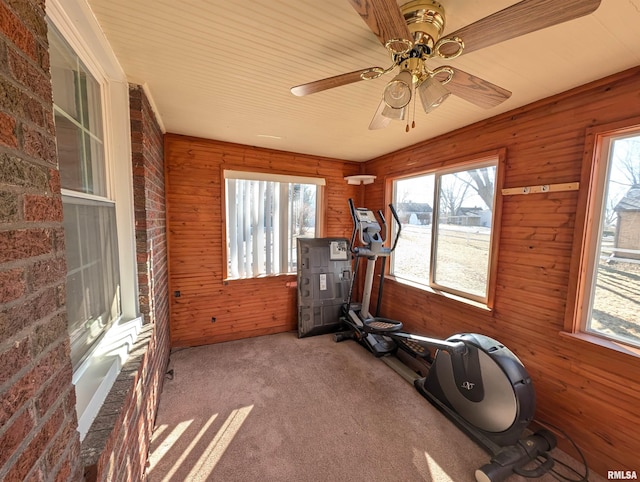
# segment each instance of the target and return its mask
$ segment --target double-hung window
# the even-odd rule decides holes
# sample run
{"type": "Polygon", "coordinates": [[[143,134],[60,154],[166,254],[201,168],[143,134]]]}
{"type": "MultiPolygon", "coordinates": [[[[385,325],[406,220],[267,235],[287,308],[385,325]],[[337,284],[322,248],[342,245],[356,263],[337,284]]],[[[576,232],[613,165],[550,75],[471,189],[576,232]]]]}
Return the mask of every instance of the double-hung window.
{"type": "Polygon", "coordinates": [[[402,223],[402,232],[392,259],[390,272],[397,279],[406,281],[487,305],[490,305],[490,276],[492,264],[495,223],[498,160],[496,156],[459,167],[437,170],[416,176],[394,179],[393,184],[393,203],[402,223]]]}
{"type": "Polygon", "coordinates": [[[227,253],[227,278],[232,279],[291,273],[296,271],[296,254],[297,238],[316,238],[320,232],[322,186],[325,179],[241,171],[225,170],[227,253]]]}
{"type": "Polygon", "coordinates": [[[48,34],[54,117],[62,198],[67,268],[66,289],[66,305],[79,433],[84,438],[124,362],[141,326],[137,295],[137,278],[135,274],[135,240],[133,226],[133,206],[128,98],[128,85],[114,55],[105,45],[101,30],[82,1],[47,0],[48,34]]]}
{"type": "Polygon", "coordinates": [[[91,349],[121,312],[117,238],[116,234],[115,203],[109,196],[106,179],[104,135],[102,120],[102,106],[100,85],[61,36],[52,28],[49,35],[55,123],[59,166],[63,199],[65,240],[67,253],[67,314],[71,344],[71,356],[75,370],[90,353],[91,349]]]}
{"type": "Polygon", "coordinates": [[[588,158],[585,163],[590,183],[583,187],[587,202],[581,203],[586,209],[580,246],[576,242],[576,260],[581,260],[574,267],[578,282],[575,304],[569,303],[568,323],[570,331],[587,334],[598,340],[615,342],[606,346],[632,346],[640,349],[640,124],[630,127],[609,126],[591,129],[587,141],[588,158]]]}

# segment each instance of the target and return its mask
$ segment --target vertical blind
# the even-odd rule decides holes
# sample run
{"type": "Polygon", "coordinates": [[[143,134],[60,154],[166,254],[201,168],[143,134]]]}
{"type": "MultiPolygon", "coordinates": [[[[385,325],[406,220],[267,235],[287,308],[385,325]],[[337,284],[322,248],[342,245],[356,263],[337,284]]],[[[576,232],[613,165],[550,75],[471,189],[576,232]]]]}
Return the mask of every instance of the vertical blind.
{"type": "Polygon", "coordinates": [[[227,278],[246,278],[295,271],[296,241],[297,237],[314,237],[316,229],[316,211],[318,204],[318,186],[324,185],[324,179],[226,170],[224,173],[226,189],[228,268],[227,278]]]}

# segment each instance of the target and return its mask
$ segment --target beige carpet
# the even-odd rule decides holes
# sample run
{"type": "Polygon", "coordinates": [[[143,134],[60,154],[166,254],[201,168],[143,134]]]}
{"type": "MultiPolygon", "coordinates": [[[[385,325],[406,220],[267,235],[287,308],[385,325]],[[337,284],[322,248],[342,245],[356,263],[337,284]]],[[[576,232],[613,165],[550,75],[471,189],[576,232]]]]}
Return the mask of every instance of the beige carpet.
{"type": "MultiPolygon", "coordinates": [[[[169,365],[174,377],[165,381],[151,447],[147,474],[149,481],[444,481],[474,481],[474,470],[488,462],[490,457],[459,431],[396,373],[353,341],[335,343],[330,335],[300,339],[293,332],[174,351],[169,365]]],[[[556,480],[548,475],[538,481],[556,480]]],[[[514,476],[509,481],[525,480],[514,476]]]]}

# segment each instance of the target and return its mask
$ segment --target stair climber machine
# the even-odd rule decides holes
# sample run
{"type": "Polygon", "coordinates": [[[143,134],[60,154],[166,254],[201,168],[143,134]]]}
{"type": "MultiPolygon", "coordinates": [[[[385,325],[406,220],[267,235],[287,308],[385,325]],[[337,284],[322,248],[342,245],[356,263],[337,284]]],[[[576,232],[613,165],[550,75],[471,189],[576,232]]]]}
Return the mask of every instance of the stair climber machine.
{"type": "Polygon", "coordinates": [[[334,334],[335,341],[356,340],[414,385],[419,392],[492,456],[491,461],[475,471],[476,480],[482,482],[499,482],[516,473],[525,477],[536,478],[551,470],[554,462],[549,453],[556,445],[556,439],[550,431],[543,429],[524,437],[525,428],[532,420],[535,408],[535,395],[531,380],[522,363],[510,350],[496,340],[480,334],[457,334],[443,340],[403,332],[401,322],[369,314],[369,308],[376,261],[381,258],[382,271],[379,287],[377,313],[380,307],[385,261],[396,248],[402,226],[393,205],[389,205],[397,227],[394,243],[390,246],[389,228],[382,212],[378,211],[379,223],[374,213],[366,208],[356,208],[350,198],[349,202],[353,225],[350,249],[354,259],[354,267],[347,302],[342,311],[341,325],[344,329],[334,334]],[[367,259],[361,304],[352,302],[353,288],[357,279],[358,267],[362,258],[367,259]],[[380,236],[383,224],[385,237],[380,236]]]}

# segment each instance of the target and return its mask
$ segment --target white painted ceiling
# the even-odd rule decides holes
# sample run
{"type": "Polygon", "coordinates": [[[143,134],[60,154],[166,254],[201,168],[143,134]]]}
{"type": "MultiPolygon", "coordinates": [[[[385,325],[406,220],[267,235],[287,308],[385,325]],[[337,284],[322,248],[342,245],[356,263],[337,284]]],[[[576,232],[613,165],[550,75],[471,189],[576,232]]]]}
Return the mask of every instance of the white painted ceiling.
{"type": "MultiPolygon", "coordinates": [[[[598,10],[591,15],[464,55],[447,63],[512,91],[511,98],[497,107],[486,110],[453,96],[432,113],[416,112],[416,128],[407,134],[403,122],[393,122],[384,130],[367,130],[386,84],[393,74],[371,81],[363,81],[303,97],[293,96],[289,90],[292,86],[373,66],[388,67],[391,63],[388,53],[346,0],[88,0],[130,82],[147,85],[167,132],[348,160],[367,160],[640,64],[640,0],[603,0],[598,10]]],[[[517,2],[511,0],[440,0],[446,10],[446,34],[517,2]]],[[[443,64],[428,62],[430,68],[443,64]]]]}

